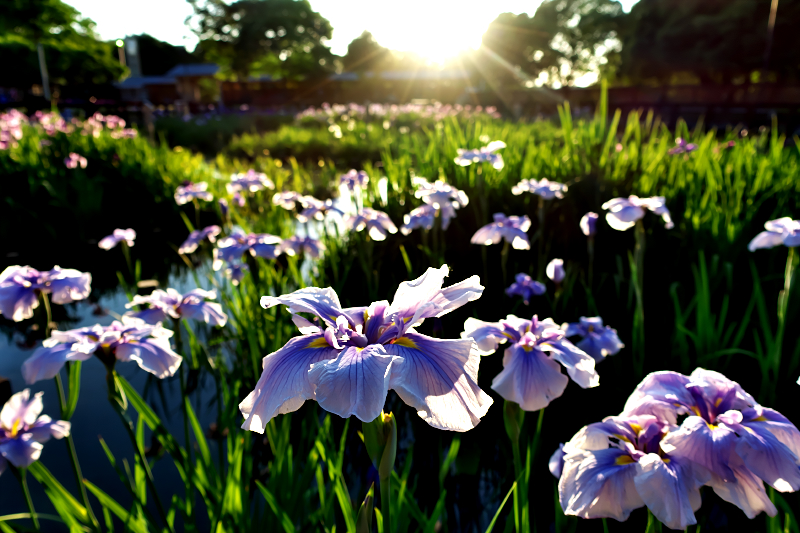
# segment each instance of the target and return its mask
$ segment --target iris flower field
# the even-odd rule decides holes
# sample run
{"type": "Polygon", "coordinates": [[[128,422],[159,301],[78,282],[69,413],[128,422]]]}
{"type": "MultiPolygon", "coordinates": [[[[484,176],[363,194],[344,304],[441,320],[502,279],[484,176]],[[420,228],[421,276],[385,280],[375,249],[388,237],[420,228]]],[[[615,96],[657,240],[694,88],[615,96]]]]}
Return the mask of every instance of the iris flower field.
{"type": "Polygon", "coordinates": [[[746,531],[800,532],[800,337],[795,276],[800,236],[800,139],[783,136],[778,122],[755,131],[664,125],[652,112],[620,116],[602,98],[593,116],[575,114],[565,103],[555,121],[510,121],[492,108],[434,105],[326,105],[275,121],[273,131],[214,137],[243,115],[207,115],[174,122],[154,140],[113,114],[67,119],[55,112],[0,113],[1,224],[0,325],[5,338],[0,357],[11,390],[0,416],[0,531],[214,531],[439,532],[746,531]]]}

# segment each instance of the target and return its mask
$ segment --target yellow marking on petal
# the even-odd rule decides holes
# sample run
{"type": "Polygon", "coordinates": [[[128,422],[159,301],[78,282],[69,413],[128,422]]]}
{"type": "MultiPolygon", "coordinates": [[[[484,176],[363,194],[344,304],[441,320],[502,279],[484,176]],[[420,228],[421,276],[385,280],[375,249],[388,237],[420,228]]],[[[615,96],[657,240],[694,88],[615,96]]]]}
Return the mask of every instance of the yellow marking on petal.
{"type": "Polygon", "coordinates": [[[507,332],[503,332],[502,335],[506,336],[508,338],[513,340],[514,337],[509,333],[507,332]]]}
{"type": "Polygon", "coordinates": [[[662,457],[662,461],[666,464],[670,463],[671,459],[664,457],[662,457]]]}
{"type": "Polygon", "coordinates": [[[639,425],[635,423],[631,423],[629,424],[632,430],[632,431],[638,435],[642,432],[642,427],[639,425]]]}
{"type": "Polygon", "coordinates": [[[10,436],[11,438],[15,438],[19,430],[21,419],[16,419],[18,420],[15,420],[11,428],[10,429],[10,436]]]}
{"type": "Polygon", "coordinates": [[[311,341],[305,348],[331,348],[327,341],[324,337],[320,337],[311,341]]]}
{"type": "Polygon", "coordinates": [[[691,409],[697,417],[702,417],[698,407],[694,406],[692,406],[691,409]]]}
{"type": "Polygon", "coordinates": [[[632,464],[636,462],[633,458],[627,455],[624,455],[619,457],[615,460],[615,464],[618,465],[625,465],[632,464]]]}
{"type": "Polygon", "coordinates": [[[752,420],[754,422],[768,422],[768,418],[767,420],[764,416],[760,416],[752,420]]]}
{"type": "Polygon", "coordinates": [[[614,434],[614,437],[626,442],[630,442],[630,439],[627,437],[621,434],[614,434]]]}
{"type": "Polygon", "coordinates": [[[719,407],[723,399],[722,396],[715,401],[715,407],[719,407]]]}
{"type": "Polygon", "coordinates": [[[401,337],[394,340],[390,343],[392,344],[399,345],[405,347],[413,349],[419,349],[416,343],[410,339],[406,337],[401,337]]]}

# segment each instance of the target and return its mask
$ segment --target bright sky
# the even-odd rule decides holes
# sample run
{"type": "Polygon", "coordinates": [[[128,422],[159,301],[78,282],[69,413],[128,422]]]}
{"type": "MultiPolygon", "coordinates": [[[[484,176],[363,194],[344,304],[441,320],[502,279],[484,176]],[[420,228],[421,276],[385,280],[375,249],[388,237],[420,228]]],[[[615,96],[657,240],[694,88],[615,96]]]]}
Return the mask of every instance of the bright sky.
{"type": "MultiPolygon", "coordinates": [[[[499,0],[475,2],[467,9],[464,0],[310,0],[312,7],[330,21],[334,29],[330,44],[334,54],[345,55],[348,44],[365,30],[370,31],[381,45],[394,50],[414,52],[435,61],[440,61],[470,47],[477,48],[489,23],[501,13],[506,12],[533,14],[539,0],[499,0]]],[[[187,0],[63,0],[97,23],[96,30],[105,41],[130,35],[146,33],[163,41],[193,49],[198,40],[183,22],[193,12],[187,0]]],[[[627,11],[638,0],[620,0],[627,11]]]]}

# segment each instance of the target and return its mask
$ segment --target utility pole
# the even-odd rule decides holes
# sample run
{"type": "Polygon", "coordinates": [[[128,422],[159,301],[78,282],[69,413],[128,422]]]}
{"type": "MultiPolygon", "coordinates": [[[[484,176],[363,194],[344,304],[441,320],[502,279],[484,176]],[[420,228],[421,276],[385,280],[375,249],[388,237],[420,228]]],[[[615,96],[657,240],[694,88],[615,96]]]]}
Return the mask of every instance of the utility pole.
{"type": "Polygon", "coordinates": [[[768,30],[766,47],[764,57],[764,70],[768,68],[773,42],[774,30],[779,0],[772,0],[768,24],[768,30]]]}
{"type": "Polygon", "coordinates": [[[124,42],[122,39],[118,39],[115,44],[118,48],[118,53],[119,59],[121,66],[125,67],[126,65],[125,55],[124,48],[124,42]]]}
{"type": "Polygon", "coordinates": [[[41,74],[44,97],[47,101],[51,101],[51,97],[49,83],[49,77],[46,64],[43,46],[40,41],[37,45],[37,49],[40,69],[41,74]]]}

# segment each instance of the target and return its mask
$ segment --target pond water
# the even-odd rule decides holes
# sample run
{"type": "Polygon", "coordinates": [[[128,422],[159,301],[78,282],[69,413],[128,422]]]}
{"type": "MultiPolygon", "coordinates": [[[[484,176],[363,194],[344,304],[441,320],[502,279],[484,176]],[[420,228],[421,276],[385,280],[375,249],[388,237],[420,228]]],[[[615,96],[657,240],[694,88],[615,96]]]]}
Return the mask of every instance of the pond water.
{"type": "MultiPolygon", "coordinates": [[[[124,458],[133,459],[133,449],[121,421],[107,400],[106,369],[99,359],[92,358],[82,364],[81,387],[77,408],[71,420],[73,437],[84,477],[100,487],[127,509],[132,499],[108,459],[100,443],[102,437],[119,462],[124,458]]],[[[143,395],[178,441],[184,445],[181,412],[181,393],[178,375],[161,381],[132,363],[119,363],[116,370],[143,395]]],[[[12,392],[16,393],[27,387],[34,393],[43,391],[44,413],[59,420],[59,404],[54,380],[45,380],[28,387],[21,375],[21,365],[41,343],[40,339],[32,348],[18,329],[0,338],[0,376],[10,381],[12,392]]],[[[100,324],[108,325],[126,310],[127,297],[122,289],[97,287],[102,294],[95,303],[79,302],[67,306],[71,320],[60,326],[63,330],[100,324]],[[98,307],[107,312],[101,316],[94,315],[98,307]]],[[[65,440],[52,439],[44,445],[40,460],[68,490],[77,496],[78,492],[65,440]]],[[[213,378],[201,372],[198,388],[191,395],[192,404],[203,427],[207,429],[216,418],[216,393],[213,378]]],[[[27,511],[25,501],[16,478],[8,472],[0,480],[0,516],[27,511]]],[[[171,460],[160,460],[152,468],[166,507],[172,494],[183,491],[183,484],[171,460]]],[[[174,270],[168,277],[168,285],[182,293],[197,287],[188,269],[174,270]]],[[[29,483],[37,512],[54,513],[53,509],[39,484],[32,479],[29,483]]],[[[54,522],[42,521],[43,530],[62,530],[63,526],[54,522]]],[[[212,454],[216,454],[217,441],[209,439],[212,454]]],[[[150,433],[146,431],[146,446],[150,446],[150,433]]],[[[62,379],[66,380],[66,374],[62,370],[62,379]]]]}

